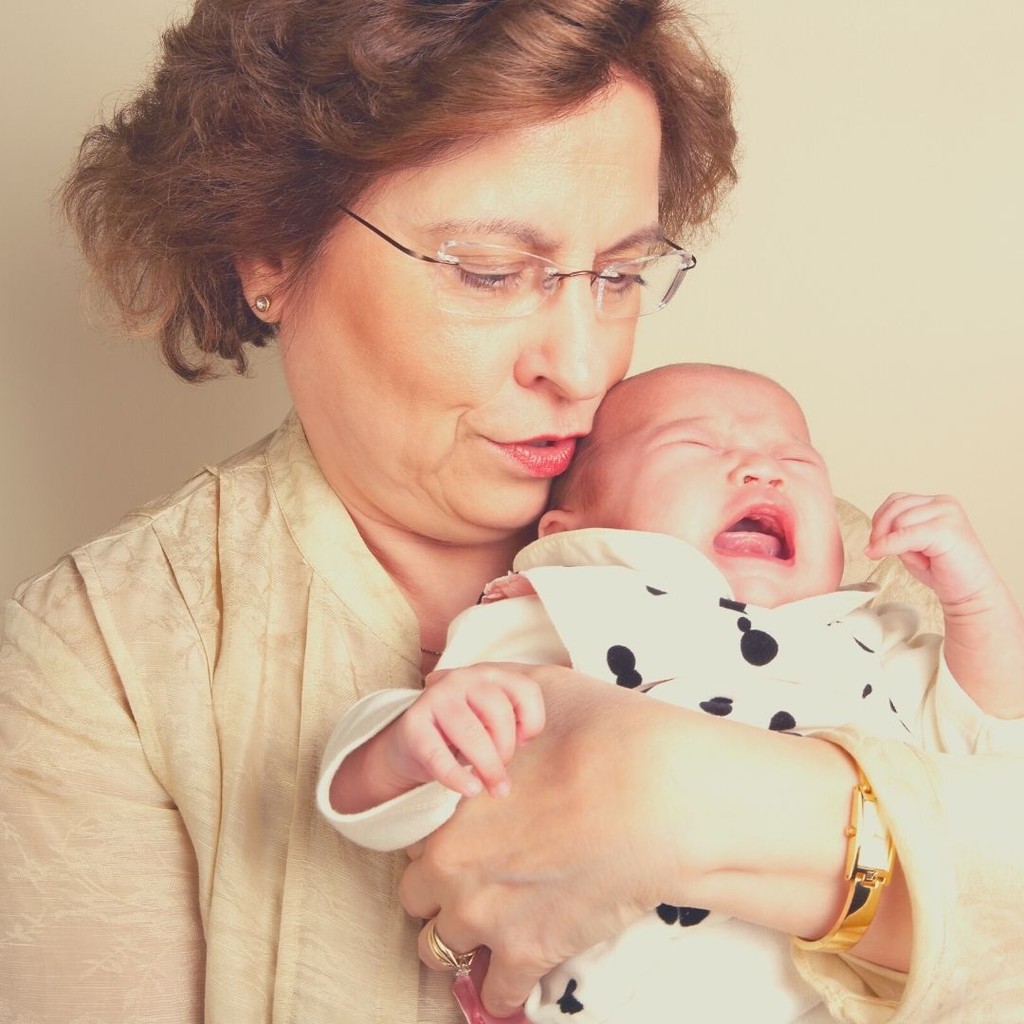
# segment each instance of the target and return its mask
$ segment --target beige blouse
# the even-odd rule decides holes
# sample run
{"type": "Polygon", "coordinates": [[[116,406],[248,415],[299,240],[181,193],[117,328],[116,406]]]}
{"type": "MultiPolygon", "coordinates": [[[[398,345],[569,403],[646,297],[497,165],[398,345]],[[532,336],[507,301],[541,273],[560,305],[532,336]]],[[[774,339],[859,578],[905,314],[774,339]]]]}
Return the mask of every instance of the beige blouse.
{"type": "MultiPolygon", "coordinates": [[[[346,843],[316,814],[313,796],[320,757],[334,723],[355,700],[382,687],[419,685],[418,627],[410,608],[368,550],[317,467],[293,413],[278,432],[221,466],[207,469],[174,494],[141,510],[19,589],[5,607],[0,650],[0,1020],[23,1022],[199,1022],[293,1022],[297,1024],[454,1024],[459,1018],[447,994],[450,976],[420,970],[416,955],[417,922],[408,919],[395,897],[403,856],[368,852],[346,843]]],[[[1018,970],[1006,967],[1024,951],[1020,815],[995,796],[1024,790],[1024,765],[1001,757],[937,762],[903,746],[847,737],[891,814],[914,894],[919,935],[904,1021],[1017,1020],[1022,1004],[1018,970]],[[991,992],[980,1016],[964,1010],[967,990],[991,992]],[[1012,998],[1017,1017],[999,1015],[1012,998]]],[[[902,982],[833,957],[806,955],[800,962],[847,1020],[877,1021],[892,1016],[870,987],[891,995],[902,982]]],[[[852,564],[850,576],[866,576],[863,564],[852,564]]],[[[905,590],[886,596],[913,601],[905,590]]]]}

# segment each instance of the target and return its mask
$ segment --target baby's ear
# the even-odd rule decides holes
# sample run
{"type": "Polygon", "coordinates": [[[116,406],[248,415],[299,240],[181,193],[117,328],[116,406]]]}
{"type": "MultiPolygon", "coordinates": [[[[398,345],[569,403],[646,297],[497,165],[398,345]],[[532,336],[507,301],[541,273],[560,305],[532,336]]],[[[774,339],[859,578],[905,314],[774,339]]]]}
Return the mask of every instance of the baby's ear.
{"type": "Polygon", "coordinates": [[[579,517],[577,513],[563,509],[551,509],[542,515],[538,524],[538,537],[544,537],[550,534],[576,529],[579,525],[579,517]]]}

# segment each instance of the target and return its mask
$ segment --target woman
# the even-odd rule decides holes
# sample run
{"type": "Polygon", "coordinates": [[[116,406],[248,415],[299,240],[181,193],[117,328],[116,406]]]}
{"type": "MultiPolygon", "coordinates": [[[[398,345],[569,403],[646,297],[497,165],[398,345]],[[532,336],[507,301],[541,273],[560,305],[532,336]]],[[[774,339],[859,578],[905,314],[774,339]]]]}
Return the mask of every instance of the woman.
{"type": "MultiPolygon", "coordinates": [[[[88,255],[129,318],[154,324],[171,367],[194,379],[214,356],[244,364],[244,346],[277,337],[296,411],[275,435],[126,521],[21,589],[5,610],[3,655],[4,851],[2,1017],[33,1019],[454,1021],[449,976],[416,970],[418,927],[393,896],[405,861],[350,849],[314,817],[312,794],[319,754],[338,713],[370,688],[415,684],[432,666],[450,618],[511,561],[607,387],[626,371],[637,314],[668,299],[690,260],[670,242],[707,218],[733,173],[727,85],[694,38],[655,1],[388,3],[200,0],[188,23],[170,32],[152,86],[118,118],[90,135],[64,196],[88,255]],[[632,307],[638,275],[661,284],[632,307]]],[[[581,679],[541,672],[552,723],[519,770],[501,828],[518,829],[524,800],[538,821],[562,822],[572,806],[582,837],[591,804],[616,815],[628,789],[603,785],[596,750],[607,764],[608,734],[634,722],[652,733],[615,735],[629,771],[654,755],[680,780],[696,756],[729,796],[733,818],[756,822],[767,788],[799,797],[798,828],[758,844],[761,879],[725,888],[707,865],[726,862],[740,875],[745,851],[697,793],[671,804],[681,823],[718,824],[711,850],[652,836],[654,803],[631,809],[633,830],[587,836],[609,855],[589,858],[574,890],[523,885],[523,860],[506,831],[507,869],[493,850],[473,865],[466,850],[495,807],[470,808],[418,858],[401,885],[410,912],[438,914],[437,934],[460,951],[484,941],[497,952],[485,995],[494,1010],[511,1009],[528,977],[622,925],[666,879],[707,904],[812,937],[826,930],[842,897],[842,839],[853,769],[836,745],[774,749],[710,722],[647,723],[637,702],[606,708],[581,679]],[[636,883],[623,889],[613,869],[625,837],[636,883]]],[[[878,958],[899,964],[907,921],[895,886],[876,918],[878,958]]],[[[555,828],[531,830],[537,877],[563,878],[555,828]]],[[[858,992],[861,973],[828,981],[832,967],[817,970],[823,986],[858,992]]],[[[908,866],[922,858],[918,831],[896,842],[908,866]]],[[[919,794],[934,783],[921,769],[906,787],[919,794]]],[[[876,787],[892,789],[893,767],[880,764],[876,787]]],[[[987,983],[983,969],[965,957],[956,966],[987,983]]],[[[941,931],[949,906],[930,919],[941,931]]]]}
{"type": "Polygon", "coordinates": [[[636,323],[628,286],[643,269],[667,297],[690,262],[660,235],[702,221],[732,176],[733,132],[724,80],[688,33],[673,36],[651,4],[504,4],[199,2],[189,22],[169,33],[151,88],[88,138],[63,196],[90,258],[128,316],[156,324],[169,365],[193,379],[214,355],[242,364],[246,345],[277,337],[297,412],[274,437],[77,552],[20,591],[4,615],[5,866],[2,1018],[173,1020],[219,1020],[451,1020],[452,1007],[443,976],[418,982],[414,926],[396,899],[400,861],[346,849],[314,815],[313,786],[319,753],[338,713],[367,688],[418,681],[443,643],[448,620],[508,563],[543,507],[551,475],[565,466],[605,390],[626,371],[636,323]],[[496,246],[535,254],[516,281],[501,278],[496,246]]]}

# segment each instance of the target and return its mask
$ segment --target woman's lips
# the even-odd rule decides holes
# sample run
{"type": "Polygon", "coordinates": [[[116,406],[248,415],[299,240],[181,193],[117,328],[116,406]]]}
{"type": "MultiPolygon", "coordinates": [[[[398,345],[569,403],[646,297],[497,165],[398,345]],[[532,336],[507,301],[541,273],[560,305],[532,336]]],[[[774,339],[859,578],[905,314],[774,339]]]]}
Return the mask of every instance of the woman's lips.
{"type": "Polygon", "coordinates": [[[552,478],[559,475],[568,469],[576,447],[576,438],[542,438],[506,443],[493,442],[496,447],[531,476],[537,478],[552,478]]]}

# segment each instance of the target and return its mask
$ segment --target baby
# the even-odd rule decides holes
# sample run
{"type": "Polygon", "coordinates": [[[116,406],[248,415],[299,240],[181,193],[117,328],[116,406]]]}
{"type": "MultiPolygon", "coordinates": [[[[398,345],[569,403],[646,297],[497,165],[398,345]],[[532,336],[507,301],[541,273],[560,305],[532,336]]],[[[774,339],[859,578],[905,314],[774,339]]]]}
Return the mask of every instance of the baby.
{"type": "MultiPolygon", "coordinates": [[[[826,465],[812,445],[802,410],[786,390],[758,374],[719,366],[680,363],[626,379],[608,394],[568,473],[557,484],[536,541],[517,555],[513,574],[487,586],[481,603],[452,622],[445,653],[423,691],[379,691],[358,703],[338,726],[325,753],[317,801],[340,833],[374,849],[399,849],[422,838],[450,816],[460,796],[505,794],[514,748],[543,729],[544,705],[533,683],[512,673],[468,682],[441,669],[485,661],[568,664],[589,675],[694,710],[796,735],[847,723],[944,751],[1021,750],[1015,719],[1024,714],[1024,619],[958,505],[952,498],[894,494],[874,514],[867,555],[898,555],[910,572],[933,590],[943,610],[946,637],[918,636],[915,613],[898,606],[868,609],[872,586],[840,587],[844,553],[826,465]]],[[[619,936],[575,957],[542,979],[524,1008],[530,1021],[629,1022],[653,1020],[790,1022],[803,1017],[818,1001],[793,968],[787,936],[695,908],[663,905],[619,936]]]]}

